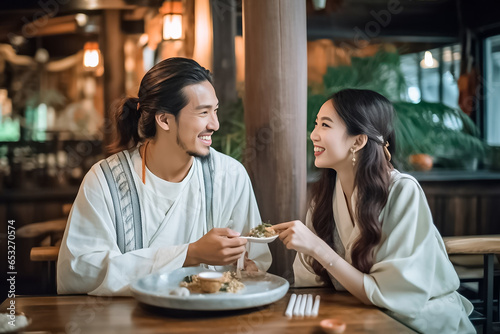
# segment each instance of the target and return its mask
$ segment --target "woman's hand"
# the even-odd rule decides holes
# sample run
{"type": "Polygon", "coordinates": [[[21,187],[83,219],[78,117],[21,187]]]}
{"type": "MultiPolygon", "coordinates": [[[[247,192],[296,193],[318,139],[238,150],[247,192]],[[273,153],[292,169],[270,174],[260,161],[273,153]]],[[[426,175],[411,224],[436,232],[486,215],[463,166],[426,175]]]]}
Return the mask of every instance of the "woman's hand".
{"type": "Polygon", "coordinates": [[[278,232],[280,232],[279,237],[288,249],[294,249],[306,255],[313,257],[351,293],[367,305],[371,305],[371,301],[368,298],[364,288],[364,274],[350,264],[341,257],[325,242],[300,221],[297,220],[275,225],[272,227],[278,232]]]}
{"type": "Polygon", "coordinates": [[[315,251],[316,247],[324,240],[321,239],[308,228],[300,220],[291,221],[279,224],[273,226],[273,229],[279,233],[279,237],[283,242],[285,246],[289,249],[293,249],[297,251],[310,256],[314,256],[315,251]]]}

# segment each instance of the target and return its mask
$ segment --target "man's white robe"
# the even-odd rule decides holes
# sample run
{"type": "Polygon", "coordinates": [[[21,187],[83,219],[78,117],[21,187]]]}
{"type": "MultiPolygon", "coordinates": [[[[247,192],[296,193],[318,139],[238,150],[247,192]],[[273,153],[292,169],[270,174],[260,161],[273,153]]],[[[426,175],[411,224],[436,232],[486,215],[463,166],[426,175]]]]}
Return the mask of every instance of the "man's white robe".
{"type": "MultiPolygon", "coordinates": [[[[185,179],[179,183],[171,183],[159,178],[148,170],[146,174],[146,183],[141,182],[142,162],[138,149],[125,153],[133,174],[134,182],[138,192],[142,219],[143,248],[122,254],[117,245],[115,225],[115,212],[109,188],[99,163],[95,164],[85,177],[72,208],[62,242],[57,265],[57,288],[59,294],[78,293],[86,293],[94,295],[130,295],[129,287],[135,280],[154,272],[168,272],[182,267],[187,255],[188,244],[196,241],[207,233],[204,184],[202,167],[200,159],[195,159],[185,179]]],[[[213,189],[213,227],[229,227],[242,234],[248,233],[250,229],[262,223],[250,180],[244,167],[237,161],[212,149],[214,166],[213,189]]],[[[247,246],[250,257],[262,271],[267,270],[271,262],[271,256],[267,244],[252,244],[247,246]]]]}
{"type": "MultiPolygon", "coordinates": [[[[374,305],[386,309],[388,314],[421,333],[476,333],[468,318],[472,310],[472,304],[455,291],[459,286],[459,279],[448,257],[441,237],[433,223],[432,216],[423,191],[417,181],[411,176],[394,171],[391,175],[391,187],[387,203],[379,215],[382,222],[382,238],[379,245],[375,250],[375,262],[368,274],[364,274],[364,287],[367,297],[374,305]]],[[[337,179],[333,199],[333,212],[338,235],[345,251],[345,260],[352,264],[351,255],[352,247],[359,236],[358,224],[353,224],[339,179],[337,179]]],[[[316,286],[322,284],[302,255],[298,254],[294,262],[295,286],[316,286]]],[[[307,213],[306,224],[313,231],[311,211],[307,213]]],[[[337,289],[346,290],[332,277],[332,282],[337,289]]],[[[351,197],[352,207],[356,207],[356,190],[351,197]]]]}

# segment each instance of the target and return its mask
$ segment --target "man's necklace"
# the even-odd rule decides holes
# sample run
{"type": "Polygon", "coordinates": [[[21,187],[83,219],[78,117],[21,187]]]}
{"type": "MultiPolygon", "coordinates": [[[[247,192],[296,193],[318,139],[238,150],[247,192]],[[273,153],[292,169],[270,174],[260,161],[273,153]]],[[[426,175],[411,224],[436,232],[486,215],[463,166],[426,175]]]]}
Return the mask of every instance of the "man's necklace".
{"type": "Polygon", "coordinates": [[[144,147],[142,157],[142,181],[144,185],[146,181],[146,157],[147,147],[150,141],[148,139],[144,145],[144,147]]]}

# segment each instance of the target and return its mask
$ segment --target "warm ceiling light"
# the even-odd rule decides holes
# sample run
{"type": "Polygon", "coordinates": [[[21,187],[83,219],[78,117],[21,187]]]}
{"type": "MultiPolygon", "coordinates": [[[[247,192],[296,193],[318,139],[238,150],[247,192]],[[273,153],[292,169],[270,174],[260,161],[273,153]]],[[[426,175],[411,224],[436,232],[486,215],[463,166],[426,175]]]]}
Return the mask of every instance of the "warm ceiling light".
{"type": "Polygon", "coordinates": [[[182,35],[182,14],[166,14],[163,18],[163,40],[176,40],[181,39],[182,35]]]}
{"type": "Polygon", "coordinates": [[[439,64],[438,64],[437,60],[432,57],[432,53],[430,51],[426,51],[424,57],[420,63],[420,66],[423,68],[434,68],[438,67],[439,64]]]}
{"type": "Polygon", "coordinates": [[[162,32],[163,40],[177,40],[182,39],[183,32],[182,21],[182,2],[178,1],[166,1],[161,8],[160,12],[164,14],[163,19],[163,30],[162,32]]]}
{"type": "Polygon", "coordinates": [[[81,27],[85,26],[88,22],[88,18],[89,19],[87,15],[82,13],[79,13],[75,15],[75,19],[77,23],[78,26],[81,27]]]}
{"type": "Polygon", "coordinates": [[[148,34],[145,33],[141,35],[138,41],[138,45],[142,46],[141,47],[147,44],[149,40],[149,38],[148,34]]]}
{"type": "Polygon", "coordinates": [[[96,68],[99,64],[100,54],[99,47],[97,42],[86,42],[84,46],[84,54],[83,61],[84,67],[89,68],[96,68]]]}

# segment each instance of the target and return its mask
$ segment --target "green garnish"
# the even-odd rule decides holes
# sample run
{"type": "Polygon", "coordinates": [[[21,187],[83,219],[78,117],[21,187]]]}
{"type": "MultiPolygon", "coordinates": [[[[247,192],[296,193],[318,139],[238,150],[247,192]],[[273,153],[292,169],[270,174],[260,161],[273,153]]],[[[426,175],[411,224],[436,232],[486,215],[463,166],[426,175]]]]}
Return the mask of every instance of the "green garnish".
{"type": "Polygon", "coordinates": [[[263,238],[272,236],[276,234],[276,233],[272,228],[272,224],[268,223],[263,223],[251,229],[249,235],[250,236],[259,238],[263,238]]]}

